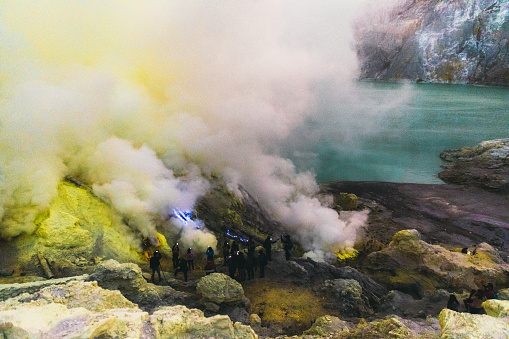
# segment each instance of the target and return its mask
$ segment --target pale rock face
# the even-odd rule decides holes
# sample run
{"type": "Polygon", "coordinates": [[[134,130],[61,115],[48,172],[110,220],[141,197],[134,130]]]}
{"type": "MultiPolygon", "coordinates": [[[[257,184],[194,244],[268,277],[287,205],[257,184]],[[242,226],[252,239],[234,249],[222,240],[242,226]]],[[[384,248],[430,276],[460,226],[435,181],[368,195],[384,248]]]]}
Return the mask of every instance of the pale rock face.
{"type": "Polygon", "coordinates": [[[153,313],[150,317],[150,324],[155,330],[155,338],[247,338],[258,338],[255,332],[248,326],[237,323],[233,324],[229,317],[225,315],[218,315],[209,318],[205,318],[202,311],[195,309],[188,309],[184,306],[180,306],[164,307],[153,313]]]}
{"type": "MultiPolygon", "coordinates": [[[[142,323],[148,319],[148,313],[142,311],[118,292],[105,290],[97,286],[97,282],[71,281],[61,281],[53,280],[54,285],[45,286],[33,293],[24,293],[0,303],[0,328],[4,336],[15,338],[53,338],[76,337],[97,337],[101,335],[106,335],[130,338],[140,338],[142,323]]],[[[27,290],[33,289],[33,286],[27,286],[27,290]]]]}
{"type": "MultiPolygon", "coordinates": [[[[189,309],[184,306],[168,306],[160,308],[151,315],[141,310],[117,291],[112,291],[99,287],[96,282],[51,280],[55,285],[44,286],[32,293],[24,293],[0,302],[0,337],[5,338],[140,338],[148,339],[159,338],[257,338],[256,333],[248,326],[232,322],[228,316],[220,315],[209,318],[204,317],[203,312],[196,309],[189,309]]],[[[26,290],[34,289],[30,285],[26,290]]]]}
{"type": "Polygon", "coordinates": [[[226,275],[221,273],[212,273],[200,279],[197,284],[197,292],[202,296],[203,300],[212,302],[216,304],[237,302],[241,302],[245,299],[242,285],[233,279],[226,275]]]}
{"type": "Polygon", "coordinates": [[[336,317],[327,315],[317,318],[313,324],[311,328],[303,332],[304,335],[310,335],[324,337],[328,337],[332,334],[343,331],[348,331],[348,327],[346,322],[336,317]]]}
{"type": "Polygon", "coordinates": [[[432,295],[439,288],[457,291],[465,290],[467,291],[488,281],[492,282],[496,286],[502,286],[508,283],[509,264],[503,262],[497,252],[492,246],[484,243],[478,245],[476,254],[472,255],[449,251],[441,246],[429,244],[419,239],[419,233],[415,230],[404,230],[395,234],[391,243],[381,251],[369,254],[365,268],[377,279],[386,283],[394,289],[418,293],[421,297],[425,294],[432,295]]]}
{"type": "Polygon", "coordinates": [[[439,320],[442,331],[442,338],[453,339],[467,338],[474,339],[487,339],[491,338],[496,339],[509,337],[509,333],[508,318],[497,318],[487,315],[479,315],[454,311],[447,309],[443,309],[439,316],[439,320]]]}
{"type": "Polygon", "coordinates": [[[109,290],[119,290],[125,297],[143,307],[150,308],[154,308],[160,304],[167,305],[173,303],[175,304],[185,296],[185,293],[179,292],[168,286],[158,286],[147,283],[143,276],[141,269],[136,264],[128,263],[119,263],[111,259],[100,264],[90,276],[87,280],[97,281],[98,285],[109,290]]]}
{"type": "Polygon", "coordinates": [[[509,85],[509,57],[507,39],[509,32],[509,5],[508,1],[490,0],[461,0],[449,1],[435,0],[423,1],[403,0],[385,15],[362,18],[357,26],[357,51],[361,65],[361,78],[390,80],[399,79],[420,80],[434,82],[470,83],[501,85],[509,85]]]}
{"type": "Polygon", "coordinates": [[[359,317],[373,314],[366,297],[362,295],[362,289],[360,285],[356,280],[350,279],[336,279],[334,280],[326,280],[321,291],[330,299],[332,303],[331,307],[339,310],[343,315],[351,317],[359,317]]]}
{"type": "Polygon", "coordinates": [[[485,301],[482,305],[488,315],[499,318],[509,318],[509,301],[505,300],[501,300],[491,299],[486,301],[485,301]]]}

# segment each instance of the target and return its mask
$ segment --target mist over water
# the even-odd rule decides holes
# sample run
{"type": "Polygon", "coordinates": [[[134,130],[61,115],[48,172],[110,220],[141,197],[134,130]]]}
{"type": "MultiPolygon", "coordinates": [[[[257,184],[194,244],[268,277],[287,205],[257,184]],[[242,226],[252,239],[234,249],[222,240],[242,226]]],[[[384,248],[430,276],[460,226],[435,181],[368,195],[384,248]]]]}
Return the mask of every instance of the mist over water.
{"type": "Polygon", "coordinates": [[[284,153],[302,170],[314,170],[319,182],[336,181],[379,181],[425,183],[444,183],[437,177],[442,162],[438,155],[444,150],[473,146],[480,141],[507,137],[509,129],[509,89],[474,86],[430,84],[399,84],[368,82],[353,83],[357,96],[345,105],[345,96],[324,93],[320,112],[306,121],[299,132],[288,139],[284,147],[284,153]]]}

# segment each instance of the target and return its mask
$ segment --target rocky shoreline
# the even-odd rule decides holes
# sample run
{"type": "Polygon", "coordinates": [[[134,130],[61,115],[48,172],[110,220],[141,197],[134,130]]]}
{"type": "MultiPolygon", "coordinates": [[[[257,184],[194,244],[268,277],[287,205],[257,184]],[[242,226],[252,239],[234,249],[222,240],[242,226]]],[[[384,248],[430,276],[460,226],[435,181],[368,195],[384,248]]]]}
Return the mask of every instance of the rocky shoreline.
{"type": "MultiPolygon", "coordinates": [[[[344,207],[371,210],[362,239],[355,245],[356,255],[338,260],[334,265],[300,257],[303,253],[298,243],[292,251],[292,260],[286,261],[280,244],[274,245],[272,261],[268,262],[265,277],[239,282],[230,277],[221,257],[216,255],[217,273],[205,275],[202,259],[197,259],[197,270],[189,272],[189,282],[173,277],[168,256],[163,263],[163,280],[156,285],[148,282],[150,275],[148,265],[101,259],[96,251],[87,252],[81,248],[64,247],[66,254],[82,251],[77,260],[64,260],[47,247],[39,264],[29,258],[21,272],[18,265],[8,265],[16,259],[8,256],[13,247],[0,246],[6,260],[0,286],[0,332],[4,338],[347,338],[499,338],[509,336],[509,270],[507,245],[509,224],[509,210],[505,184],[507,167],[507,139],[485,142],[472,148],[444,152],[441,157],[448,162],[440,176],[450,184],[428,185],[375,182],[338,182],[322,184],[323,194],[331,194],[341,201],[351,199],[344,207]],[[444,308],[451,292],[460,300],[468,296],[470,289],[479,287],[491,281],[499,291],[499,299],[484,302],[485,315],[468,314],[462,306],[459,313],[444,308]],[[43,261],[47,263],[55,279],[43,279],[43,261]]],[[[260,243],[262,233],[272,229],[282,231],[279,224],[267,217],[246,191],[242,204],[230,197],[219,187],[199,204],[200,217],[208,220],[217,236],[226,231],[219,215],[237,215],[229,231],[242,236],[252,235],[260,243]]],[[[64,187],[70,197],[78,189],[68,185],[64,187]]],[[[44,232],[52,232],[51,224],[43,224],[44,232]]],[[[101,245],[110,253],[106,238],[101,245]]],[[[163,253],[169,245],[161,241],[163,253]]],[[[85,238],[92,234],[81,231],[85,238]]],[[[63,250],[57,247],[55,253],[63,250]]]]}

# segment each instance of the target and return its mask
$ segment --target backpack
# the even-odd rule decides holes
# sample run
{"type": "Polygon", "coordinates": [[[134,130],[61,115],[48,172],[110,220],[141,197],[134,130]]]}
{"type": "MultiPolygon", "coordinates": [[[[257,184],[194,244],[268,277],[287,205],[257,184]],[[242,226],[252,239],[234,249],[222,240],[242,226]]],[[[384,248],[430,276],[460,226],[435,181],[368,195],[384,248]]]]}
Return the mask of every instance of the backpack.
{"type": "Polygon", "coordinates": [[[289,241],[285,246],[287,250],[291,250],[294,246],[294,245],[293,243],[289,241]]]}

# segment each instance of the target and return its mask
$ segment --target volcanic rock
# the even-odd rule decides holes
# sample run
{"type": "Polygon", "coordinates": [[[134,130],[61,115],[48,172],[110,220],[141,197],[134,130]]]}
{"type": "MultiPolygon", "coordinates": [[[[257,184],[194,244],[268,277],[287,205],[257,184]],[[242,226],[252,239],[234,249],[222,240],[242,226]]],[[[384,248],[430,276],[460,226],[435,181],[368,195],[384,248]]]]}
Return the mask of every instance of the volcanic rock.
{"type": "Polygon", "coordinates": [[[203,302],[211,302],[217,304],[248,303],[244,295],[244,291],[240,283],[226,275],[221,273],[212,273],[200,279],[197,284],[197,291],[201,296],[203,302]]]}
{"type": "Polygon", "coordinates": [[[385,249],[369,254],[364,268],[378,281],[392,288],[421,298],[426,294],[431,295],[439,288],[458,291],[474,289],[489,281],[493,282],[495,286],[506,286],[509,282],[509,266],[496,256],[496,252],[489,244],[483,244],[478,247],[475,254],[467,254],[449,251],[438,245],[431,245],[421,240],[419,233],[415,230],[404,230],[395,234],[391,243],[385,249]]]}
{"type": "Polygon", "coordinates": [[[485,301],[482,305],[488,315],[498,318],[509,318],[509,301],[505,300],[501,300],[491,299],[486,301],[485,301]]]}
{"type": "Polygon", "coordinates": [[[436,317],[446,305],[450,293],[444,290],[437,290],[432,296],[425,296],[421,299],[415,299],[410,295],[399,291],[393,290],[388,293],[383,302],[377,309],[377,314],[386,314],[388,315],[392,314],[407,318],[426,318],[430,316],[436,317]]]}
{"type": "Polygon", "coordinates": [[[452,1],[433,0],[425,1],[403,0],[383,14],[379,12],[372,16],[363,16],[356,25],[357,53],[361,67],[361,78],[388,80],[410,79],[415,81],[438,82],[469,83],[496,85],[509,85],[509,57],[507,39],[509,32],[509,2],[494,0],[476,1],[472,0],[452,1]]]}
{"type": "Polygon", "coordinates": [[[343,331],[347,331],[349,330],[347,322],[342,320],[337,317],[326,315],[328,316],[323,316],[316,319],[311,328],[303,332],[303,335],[307,335],[324,337],[328,337],[333,334],[343,331]]]}
{"type": "Polygon", "coordinates": [[[370,308],[368,299],[362,295],[362,289],[360,285],[356,280],[350,279],[337,279],[335,280],[329,280],[325,281],[322,291],[327,299],[331,301],[329,307],[338,310],[343,316],[363,317],[373,315],[374,311],[370,308]]]}
{"type": "Polygon", "coordinates": [[[255,332],[249,327],[238,322],[234,324],[227,315],[218,315],[209,318],[205,318],[202,311],[195,309],[188,309],[184,306],[173,306],[171,307],[163,307],[152,314],[149,321],[155,332],[155,338],[247,338],[258,338],[255,332]]]}
{"type": "Polygon", "coordinates": [[[471,148],[465,148],[453,150],[445,150],[439,156],[449,164],[442,166],[444,170],[438,174],[439,178],[445,182],[449,183],[480,187],[489,190],[499,192],[509,192],[509,139],[495,139],[497,140],[484,141],[471,148]]]}
{"type": "Polygon", "coordinates": [[[508,318],[498,318],[487,315],[482,315],[459,312],[457,312],[447,309],[443,309],[439,316],[439,320],[442,331],[442,338],[460,339],[461,338],[470,338],[474,339],[479,338],[509,338],[509,333],[508,318]]]}
{"type": "Polygon", "coordinates": [[[100,264],[88,278],[89,281],[97,281],[98,285],[105,289],[114,290],[119,290],[128,299],[136,303],[143,308],[152,309],[159,305],[174,305],[181,301],[186,297],[186,293],[175,291],[172,287],[166,286],[157,286],[146,282],[143,277],[141,269],[136,264],[128,263],[121,264],[111,259],[100,264]]]}

